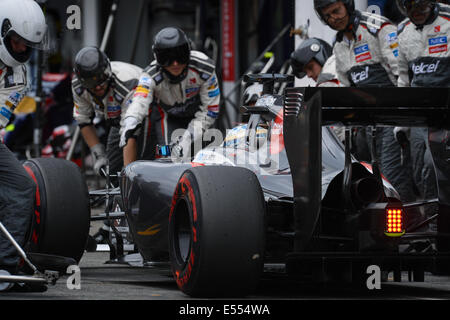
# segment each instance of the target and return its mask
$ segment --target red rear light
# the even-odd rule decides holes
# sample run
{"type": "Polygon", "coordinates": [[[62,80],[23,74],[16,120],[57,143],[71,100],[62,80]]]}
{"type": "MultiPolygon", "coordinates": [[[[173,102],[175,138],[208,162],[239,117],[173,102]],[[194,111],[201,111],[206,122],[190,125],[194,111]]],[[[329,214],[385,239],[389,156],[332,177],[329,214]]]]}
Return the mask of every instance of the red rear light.
{"type": "Polygon", "coordinates": [[[403,209],[401,208],[387,208],[386,210],[385,229],[384,231],[385,235],[392,237],[400,236],[404,234],[405,232],[403,224],[403,209]]]}

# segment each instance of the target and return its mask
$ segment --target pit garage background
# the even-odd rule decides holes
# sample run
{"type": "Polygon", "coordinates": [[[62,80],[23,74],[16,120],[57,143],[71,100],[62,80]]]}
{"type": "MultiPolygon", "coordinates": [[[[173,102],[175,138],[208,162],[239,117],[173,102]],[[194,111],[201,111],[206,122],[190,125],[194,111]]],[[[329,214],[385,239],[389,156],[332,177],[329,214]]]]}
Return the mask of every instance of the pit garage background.
{"type": "MultiPolygon", "coordinates": [[[[88,45],[100,46],[111,12],[112,4],[117,4],[105,51],[111,60],[125,61],[143,67],[147,66],[153,58],[151,47],[154,35],[162,28],[168,26],[176,26],[182,28],[191,39],[196,49],[204,52],[216,61],[218,77],[221,81],[222,103],[220,120],[218,126],[223,129],[231,126],[240,119],[237,109],[241,99],[244,85],[240,79],[246,72],[260,72],[262,66],[270,61],[268,71],[281,72],[289,72],[286,63],[292,51],[307,37],[320,37],[332,44],[335,32],[321,23],[314,10],[312,0],[167,0],[134,0],[130,1],[96,0],[40,0],[40,4],[44,8],[55,44],[53,52],[46,52],[44,63],[44,72],[62,73],[71,72],[73,60],[77,51],[88,45]],[[80,26],[74,29],[69,29],[67,23],[73,16],[70,6],[77,6],[79,10],[80,26]]],[[[402,19],[395,7],[395,0],[354,0],[358,9],[380,13],[398,22],[402,19]]],[[[296,85],[314,85],[313,80],[296,80],[296,85]]],[[[36,75],[36,60],[30,64],[36,75]]]]}

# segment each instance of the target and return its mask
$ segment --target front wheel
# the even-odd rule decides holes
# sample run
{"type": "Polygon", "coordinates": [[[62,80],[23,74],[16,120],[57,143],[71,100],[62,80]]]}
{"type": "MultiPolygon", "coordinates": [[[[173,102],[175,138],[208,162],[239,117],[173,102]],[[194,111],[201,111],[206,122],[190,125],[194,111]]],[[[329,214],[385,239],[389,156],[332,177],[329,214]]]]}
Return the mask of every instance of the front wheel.
{"type": "Polygon", "coordinates": [[[179,288],[185,293],[191,296],[243,296],[254,290],[258,283],[263,267],[265,223],[264,224],[265,208],[264,197],[258,180],[254,173],[244,168],[221,166],[208,166],[206,167],[196,167],[185,171],[179,180],[173,198],[169,221],[169,252],[173,275],[179,288]]]}

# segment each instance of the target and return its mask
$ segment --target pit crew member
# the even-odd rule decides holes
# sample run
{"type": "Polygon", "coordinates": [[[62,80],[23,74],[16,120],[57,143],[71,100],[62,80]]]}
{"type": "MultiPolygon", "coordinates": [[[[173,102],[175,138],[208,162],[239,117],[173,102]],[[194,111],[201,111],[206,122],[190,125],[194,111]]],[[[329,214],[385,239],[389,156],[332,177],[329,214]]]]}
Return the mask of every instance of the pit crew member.
{"type": "MultiPolygon", "coordinates": [[[[333,53],[336,57],[336,68],[338,79],[343,86],[368,87],[394,87],[397,83],[398,71],[397,58],[399,53],[397,35],[397,27],[386,18],[372,13],[362,12],[355,9],[354,0],[314,0],[315,10],[322,21],[333,29],[337,31],[336,42],[333,49],[333,53]]],[[[401,162],[401,149],[394,137],[393,128],[389,127],[378,127],[377,132],[377,155],[382,173],[398,191],[403,201],[414,201],[416,197],[412,188],[410,168],[401,162]]]]}
{"type": "MultiPolygon", "coordinates": [[[[436,3],[436,0],[418,0],[414,1],[406,0],[396,2],[407,19],[399,25],[399,70],[398,87],[450,87],[450,79],[449,68],[450,54],[448,46],[448,40],[450,36],[450,6],[442,3],[436,3]]],[[[447,220],[450,213],[450,174],[449,131],[430,127],[423,135],[428,142],[435,168],[435,177],[429,166],[424,166],[423,181],[427,187],[433,187],[433,178],[437,178],[437,192],[439,200],[439,219],[447,220]]],[[[450,232],[450,227],[449,223],[439,223],[438,232],[450,232]]],[[[425,193],[426,197],[433,196],[434,190],[429,193],[425,193]]],[[[439,250],[449,250],[450,246],[445,247],[439,250]]]]}
{"type": "Polygon", "coordinates": [[[152,48],[155,60],[145,69],[141,76],[132,101],[126,113],[121,131],[121,140],[120,145],[124,146],[124,156],[125,164],[132,162],[136,159],[135,130],[141,126],[142,120],[151,107],[151,122],[154,127],[159,145],[172,145],[172,160],[184,159],[188,161],[192,157],[191,148],[192,142],[201,141],[204,131],[213,126],[219,115],[220,89],[215,71],[215,62],[199,51],[192,50],[188,37],[180,28],[168,27],[161,30],[156,34],[152,48]]]}
{"type": "Polygon", "coordinates": [[[120,122],[131,99],[132,95],[142,71],[140,67],[120,61],[110,61],[106,54],[96,47],[88,46],[80,50],[75,57],[74,69],[75,75],[72,81],[72,91],[74,103],[73,116],[79,125],[82,136],[89,147],[94,160],[93,168],[96,174],[102,174],[101,169],[106,170],[106,166],[109,160],[110,172],[114,174],[122,169],[123,161],[123,154],[119,146],[119,138],[120,122]],[[93,121],[96,114],[105,118],[109,130],[106,148],[100,141],[93,121]]]}
{"type": "MultiPolygon", "coordinates": [[[[36,2],[25,0],[2,0],[0,4],[0,22],[2,31],[0,35],[0,128],[6,127],[15,108],[23,97],[25,93],[27,84],[26,70],[24,65],[30,58],[34,48],[43,49],[47,43],[43,40],[47,30],[47,26],[43,12],[36,2]]],[[[1,141],[0,146],[0,220],[19,245],[24,246],[34,210],[35,192],[36,187],[33,181],[22,165],[6,146],[1,141]]],[[[20,274],[20,258],[15,248],[5,236],[0,231],[0,269],[13,274],[20,274]]],[[[10,290],[18,289],[20,291],[46,291],[46,285],[15,284],[10,290]]]]}

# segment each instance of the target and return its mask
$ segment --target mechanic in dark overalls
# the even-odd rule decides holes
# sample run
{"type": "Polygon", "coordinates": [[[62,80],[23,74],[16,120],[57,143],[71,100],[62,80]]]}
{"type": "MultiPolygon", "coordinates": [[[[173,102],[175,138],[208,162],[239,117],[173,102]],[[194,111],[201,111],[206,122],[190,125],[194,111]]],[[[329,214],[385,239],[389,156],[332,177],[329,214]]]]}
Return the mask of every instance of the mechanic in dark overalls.
{"type": "MultiPolygon", "coordinates": [[[[343,86],[366,87],[394,87],[397,83],[398,72],[397,61],[398,54],[397,27],[386,18],[382,16],[356,10],[353,0],[314,0],[315,10],[323,22],[338,32],[333,50],[336,60],[336,69],[339,80],[343,86]]],[[[416,196],[412,187],[411,168],[409,164],[403,165],[401,159],[401,149],[394,136],[393,127],[377,127],[377,151],[381,172],[399,193],[402,201],[409,202],[416,200],[416,196]]],[[[415,219],[410,219],[411,224],[415,219]]]]}
{"type": "MultiPolygon", "coordinates": [[[[398,87],[450,87],[450,51],[448,45],[450,34],[450,6],[442,3],[436,3],[436,0],[398,0],[398,6],[404,15],[409,17],[399,25],[399,60],[398,64],[399,70],[398,87]]],[[[422,173],[425,186],[425,197],[429,198],[433,197],[436,191],[433,185],[436,177],[438,186],[439,212],[437,231],[450,234],[450,146],[449,131],[430,127],[423,135],[423,139],[428,143],[431,152],[436,173],[426,169],[422,173]]],[[[450,240],[445,242],[438,242],[440,250],[450,250],[450,240]]]]}
{"type": "MultiPolygon", "coordinates": [[[[25,0],[5,0],[0,2],[0,21],[1,25],[0,48],[0,128],[6,127],[14,110],[25,94],[27,82],[25,63],[30,59],[33,47],[39,48],[43,41],[47,28],[43,12],[36,2],[25,0]],[[32,33],[26,26],[33,26],[32,33]]],[[[36,185],[22,165],[2,142],[0,146],[0,220],[19,245],[25,246],[34,210],[36,185]]],[[[20,258],[15,248],[7,238],[0,231],[0,269],[12,274],[20,274],[20,258]]],[[[35,291],[46,291],[46,285],[17,284],[10,290],[35,291]]]]}
{"type": "Polygon", "coordinates": [[[220,89],[215,71],[215,62],[207,57],[204,53],[191,49],[190,41],[187,36],[181,29],[169,27],[161,30],[154,38],[153,51],[155,59],[144,71],[140,78],[131,103],[127,110],[121,129],[121,140],[120,145],[124,147],[124,160],[126,164],[136,160],[135,133],[138,128],[142,126],[143,119],[151,108],[151,123],[156,133],[158,145],[172,145],[172,159],[190,161],[193,154],[191,146],[202,140],[203,133],[213,126],[219,115],[220,89]]]}

